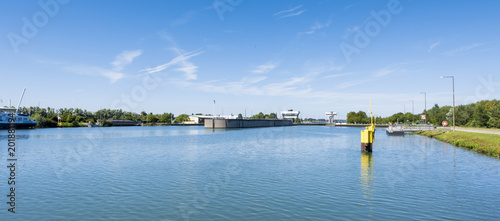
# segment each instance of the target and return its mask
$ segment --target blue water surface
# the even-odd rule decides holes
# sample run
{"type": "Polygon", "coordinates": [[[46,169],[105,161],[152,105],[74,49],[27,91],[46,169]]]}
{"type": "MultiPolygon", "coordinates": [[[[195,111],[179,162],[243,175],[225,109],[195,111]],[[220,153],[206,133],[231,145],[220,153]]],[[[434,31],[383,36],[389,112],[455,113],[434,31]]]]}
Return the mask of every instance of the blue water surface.
{"type": "Polygon", "coordinates": [[[383,130],[377,130],[373,153],[361,153],[360,128],[305,126],[221,130],[212,130],[197,126],[185,127],[137,127],[37,129],[16,131],[16,214],[8,212],[9,179],[6,129],[0,131],[1,154],[0,191],[3,195],[0,220],[389,220],[444,220],[500,220],[500,160],[455,147],[423,136],[388,137],[383,130]]]}

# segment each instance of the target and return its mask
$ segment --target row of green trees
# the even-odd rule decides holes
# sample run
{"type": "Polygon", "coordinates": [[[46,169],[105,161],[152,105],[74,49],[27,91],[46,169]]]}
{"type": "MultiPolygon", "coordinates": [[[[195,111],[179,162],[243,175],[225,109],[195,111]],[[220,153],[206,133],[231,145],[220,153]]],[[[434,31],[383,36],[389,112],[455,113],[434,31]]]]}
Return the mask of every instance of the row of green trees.
{"type": "MultiPolygon", "coordinates": [[[[61,122],[63,126],[79,126],[86,122],[96,123],[99,119],[102,123],[109,119],[140,121],[147,123],[182,123],[189,120],[189,115],[183,114],[176,117],[171,113],[155,114],[142,111],[141,114],[120,110],[103,109],[93,112],[77,108],[58,108],[22,107],[19,112],[31,115],[31,119],[38,121],[37,127],[56,127],[58,122],[61,122]]],[[[455,125],[460,126],[473,127],[500,128],[500,100],[494,100],[488,101],[487,100],[469,104],[456,106],[455,111],[455,125]]],[[[442,121],[448,121],[451,126],[453,115],[453,110],[451,106],[445,106],[439,107],[436,103],[432,108],[427,111],[427,122],[436,125],[440,125],[442,121]]],[[[404,113],[399,112],[388,117],[376,117],[376,123],[391,123],[402,122],[420,124],[424,122],[420,117],[426,113],[419,113],[414,115],[408,112],[404,113]]],[[[370,123],[370,118],[364,111],[352,112],[347,113],[347,123],[370,123]]],[[[250,117],[250,119],[274,119],[278,118],[276,113],[264,114],[261,112],[250,117]]],[[[242,118],[241,113],[237,117],[242,118]]],[[[203,115],[198,112],[197,115],[203,115]]]]}
{"type": "MultiPolygon", "coordinates": [[[[250,119],[276,119],[278,118],[276,113],[264,114],[261,112],[259,112],[259,113],[250,117],[250,119]]],[[[239,118],[241,114],[239,114],[238,116],[239,118]]]]}
{"type": "MultiPolygon", "coordinates": [[[[79,127],[89,122],[94,123],[101,122],[104,126],[108,126],[112,125],[107,120],[125,120],[140,121],[144,123],[164,123],[168,124],[173,123],[182,123],[190,120],[188,114],[180,114],[179,116],[175,116],[171,113],[156,114],[144,112],[138,113],[130,112],[119,109],[101,109],[95,112],[88,111],[83,109],[75,108],[60,108],[58,109],[49,107],[45,108],[35,107],[31,106],[31,107],[21,107],[19,112],[30,115],[31,119],[37,121],[37,128],[57,127],[58,123],[65,127],[79,127]]],[[[276,113],[265,114],[261,113],[254,115],[249,119],[274,119],[278,118],[276,113]]],[[[242,114],[238,114],[238,118],[243,118],[242,114]]],[[[204,115],[201,113],[191,114],[194,115],[204,115]]]]}
{"type": "MultiPolygon", "coordinates": [[[[455,125],[458,126],[474,127],[495,128],[500,128],[500,100],[492,100],[490,101],[486,100],[470,104],[455,106],[455,125]]],[[[440,107],[436,103],[432,108],[427,111],[427,123],[430,123],[434,125],[441,125],[441,122],[447,120],[451,126],[453,119],[453,108],[450,106],[444,106],[440,107]]],[[[400,112],[388,117],[376,117],[376,123],[391,123],[402,122],[420,124],[426,122],[420,118],[426,113],[419,113],[415,115],[411,113],[402,113],[400,112]]],[[[355,112],[353,111],[348,113],[347,118],[347,123],[369,123],[370,119],[365,112],[361,111],[355,112]]]]}
{"type": "Polygon", "coordinates": [[[149,114],[143,111],[139,114],[137,113],[124,111],[120,109],[116,110],[108,109],[103,109],[93,112],[76,108],[61,108],[57,109],[48,107],[49,108],[31,107],[20,107],[20,112],[30,115],[31,119],[37,121],[37,127],[41,128],[50,127],[57,127],[59,122],[62,126],[71,127],[77,127],[87,122],[96,123],[99,121],[106,125],[106,120],[124,120],[141,121],[145,123],[168,123],[166,124],[175,123],[181,123],[189,120],[189,115],[185,114],[182,114],[176,117],[171,113],[156,114],[150,113],[149,114]]]}

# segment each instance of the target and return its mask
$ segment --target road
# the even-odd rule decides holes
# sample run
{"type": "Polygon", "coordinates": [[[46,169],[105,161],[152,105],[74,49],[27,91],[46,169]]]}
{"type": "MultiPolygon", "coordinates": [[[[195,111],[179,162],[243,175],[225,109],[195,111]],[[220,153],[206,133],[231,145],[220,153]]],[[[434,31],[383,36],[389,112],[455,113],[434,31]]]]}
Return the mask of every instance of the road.
{"type": "Polygon", "coordinates": [[[500,135],[500,131],[491,131],[483,130],[467,129],[456,128],[456,131],[470,132],[477,133],[491,134],[500,135]]]}

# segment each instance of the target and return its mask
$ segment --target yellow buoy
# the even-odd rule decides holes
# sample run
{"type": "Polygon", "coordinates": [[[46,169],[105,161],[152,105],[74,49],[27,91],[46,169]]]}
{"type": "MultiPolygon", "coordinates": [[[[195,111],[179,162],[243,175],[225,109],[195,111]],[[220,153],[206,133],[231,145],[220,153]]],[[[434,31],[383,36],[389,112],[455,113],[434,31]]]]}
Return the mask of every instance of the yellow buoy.
{"type": "Polygon", "coordinates": [[[371,125],[361,132],[361,150],[364,151],[368,152],[372,152],[372,147],[374,140],[375,130],[375,126],[372,113],[372,103],[370,100],[370,111],[371,121],[371,125]]]}

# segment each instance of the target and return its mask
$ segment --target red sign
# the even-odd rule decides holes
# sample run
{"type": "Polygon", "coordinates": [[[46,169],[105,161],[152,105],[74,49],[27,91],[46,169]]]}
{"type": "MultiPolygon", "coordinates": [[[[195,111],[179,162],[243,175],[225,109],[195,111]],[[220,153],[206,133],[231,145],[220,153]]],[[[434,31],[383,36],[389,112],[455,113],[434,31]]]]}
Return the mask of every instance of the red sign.
{"type": "Polygon", "coordinates": [[[448,124],[448,122],[447,121],[443,121],[442,124],[443,126],[447,126],[448,124]]]}

